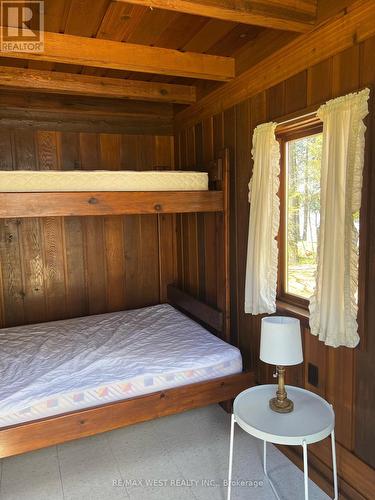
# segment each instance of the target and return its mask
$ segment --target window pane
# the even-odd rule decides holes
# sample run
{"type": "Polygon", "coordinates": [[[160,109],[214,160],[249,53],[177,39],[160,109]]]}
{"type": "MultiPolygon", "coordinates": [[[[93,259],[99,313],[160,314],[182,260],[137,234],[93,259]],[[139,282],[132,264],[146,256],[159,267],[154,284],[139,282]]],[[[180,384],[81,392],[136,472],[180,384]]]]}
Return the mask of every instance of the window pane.
{"type": "Polygon", "coordinates": [[[286,246],[286,292],[307,299],[311,296],[315,286],[315,280],[317,245],[319,222],[320,200],[320,175],[322,144],[322,134],[317,134],[305,137],[287,142],[287,189],[286,246]]]}

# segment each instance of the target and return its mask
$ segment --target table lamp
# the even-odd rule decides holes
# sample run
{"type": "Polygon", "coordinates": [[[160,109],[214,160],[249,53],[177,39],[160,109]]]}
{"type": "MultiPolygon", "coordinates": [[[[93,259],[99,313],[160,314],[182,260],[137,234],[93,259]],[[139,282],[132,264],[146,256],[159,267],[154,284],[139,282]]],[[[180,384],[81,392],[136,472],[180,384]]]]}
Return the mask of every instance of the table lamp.
{"type": "Polygon", "coordinates": [[[303,359],[300,324],[299,320],[295,318],[279,316],[270,316],[262,319],[261,328],[260,359],[265,362],[271,364],[276,365],[276,372],[278,379],[278,388],[276,392],[276,396],[269,401],[269,406],[273,411],[281,413],[287,413],[293,411],[293,402],[287,396],[284,379],[285,373],[285,367],[302,363],[303,359]]]}

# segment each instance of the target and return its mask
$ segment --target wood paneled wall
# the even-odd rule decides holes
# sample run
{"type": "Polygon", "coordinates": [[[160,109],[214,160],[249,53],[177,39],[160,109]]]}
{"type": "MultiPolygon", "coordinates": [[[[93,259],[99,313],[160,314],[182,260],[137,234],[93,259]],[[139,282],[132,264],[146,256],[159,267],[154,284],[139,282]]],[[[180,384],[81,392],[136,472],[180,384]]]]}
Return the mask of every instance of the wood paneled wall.
{"type": "MultiPolygon", "coordinates": [[[[176,279],[175,215],[146,215],[91,217],[58,217],[0,220],[0,323],[2,327],[52,320],[138,307],[158,303],[166,299],[166,285],[176,279]]],[[[166,136],[65,132],[17,128],[0,128],[0,169],[30,169],[34,170],[57,169],[67,170],[80,169],[122,169],[147,170],[157,167],[167,169],[174,169],[173,137],[166,136]]]]}
{"type": "MultiPolygon", "coordinates": [[[[249,209],[248,198],[248,184],[252,169],[250,150],[253,130],[260,123],[296,115],[302,115],[326,100],[375,83],[375,38],[370,38],[270,88],[191,127],[181,129],[175,136],[176,160],[181,167],[190,167],[203,155],[206,161],[212,159],[216,151],[224,146],[231,149],[231,309],[232,338],[241,348],[246,366],[255,368],[259,383],[272,382],[270,367],[260,362],[258,357],[259,351],[260,318],[244,314],[244,289],[249,209]]],[[[366,294],[364,321],[366,328],[361,332],[362,345],[355,350],[343,348],[334,349],[327,347],[310,334],[307,327],[303,327],[304,351],[305,360],[303,366],[288,369],[288,382],[305,387],[323,396],[333,404],[336,414],[336,435],[339,445],[338,453],[340,473],[346,485],[346,493],[353,498],[371,498],[375,476],[375,380],[372,373],[375,356],[375,337],[372,330],[375,320],[375,258],[375,240],[372,236],[375,218],[375,177],[371,171],[374,164],[374,116],[372,95],[370,116],[367,120],[365,183],[364,181],[362,229],[369,234],[367,247],[361,249],[368,254],[362,261],[361,278],[366,294]],[[308,361],[319,367],[319,386],[315,387],[308,385],[306,368],[308,361]]],[[[195,253],[189,253],[189,258],[183,258],[179,265],[185,275],[193,276],[190,287],[193,291],[199,288],[199,267],[206,257],[201,252],[202,231],[198,219],[187,219],[183,228],[187,231],[195,231],[191,226],[196,224],[196,235],[195,253]]],[[[328,465],[330,461],[327,444],[315,445],[314,451],[318,462],[328,465]]],[[[209,280],[209,284],[214,286],[215,280],[213,275],[209,280]]],[[[210,261],[213,274],[216,265],[210,261]]],[[[215,288],[211,296],[215,301],[215,288]]]]}

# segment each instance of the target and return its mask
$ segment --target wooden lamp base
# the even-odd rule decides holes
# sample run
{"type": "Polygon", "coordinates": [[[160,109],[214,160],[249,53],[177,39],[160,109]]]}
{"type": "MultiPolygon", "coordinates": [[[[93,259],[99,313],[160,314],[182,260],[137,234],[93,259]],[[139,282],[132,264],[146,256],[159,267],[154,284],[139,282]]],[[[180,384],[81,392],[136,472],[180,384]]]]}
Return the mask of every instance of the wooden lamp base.
{"type": "Polygon", "coordinates": [[[284,379],[285,375],[285,367],[281,366],[277,366],[276,371],[278,378],[278,388],[276,392],[276,397],[270,399],[269,404],[270,408],[274,411],[280,413],[288,413],[293,411],[294,407],[293,401],[287,398],[287,393],[285,389],[284,379]]]}
{"type": "Polygon", "coordinates": [[[293,401],[287,398],[282,401],[279,401],[276,396],[275,398],[270,399],[269,404],[270,408],[274,411],[280,413],[288,413],[292,411],[293,411],[294,407],[293,401]]]}

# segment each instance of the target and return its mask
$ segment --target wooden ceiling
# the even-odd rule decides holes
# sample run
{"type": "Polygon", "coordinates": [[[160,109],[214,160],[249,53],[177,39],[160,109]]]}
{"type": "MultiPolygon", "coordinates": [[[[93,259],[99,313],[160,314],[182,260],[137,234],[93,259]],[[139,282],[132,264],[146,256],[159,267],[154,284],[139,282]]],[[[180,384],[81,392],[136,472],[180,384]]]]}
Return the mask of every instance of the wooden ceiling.
{"type": "Polygon", "coordinates": [[[313,29],[319,15],[318,0],[154,0],[113,1],[107,0],[45,0],[45,50],[42,54],[4,53],[6,57],[0,57],[0,88],[120,98],[188,104],[244,71],[277,48],[291,41],[302,33],[313,29]]]}

